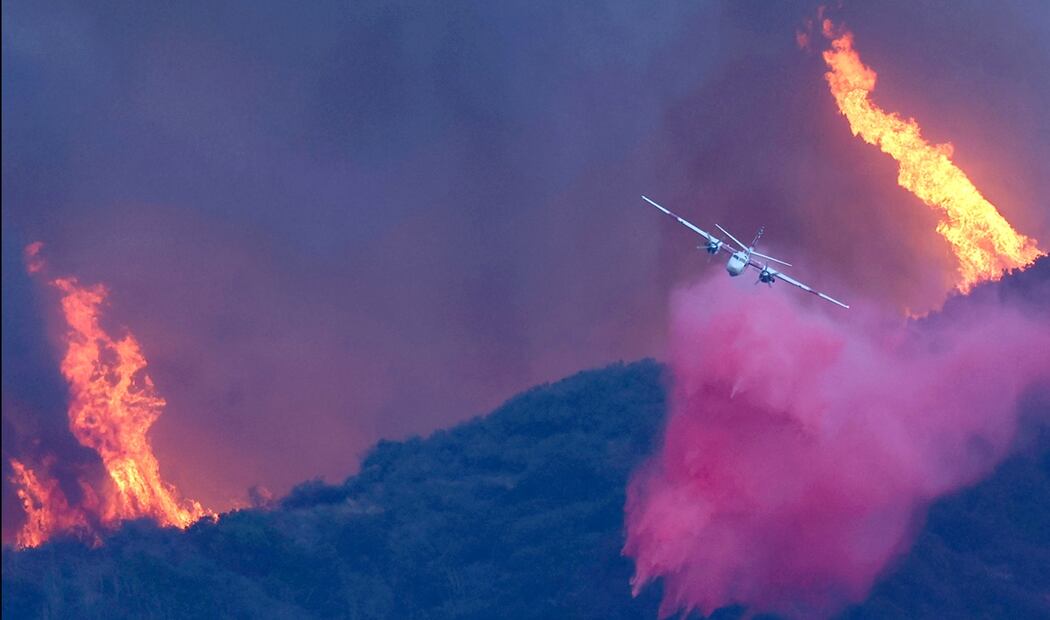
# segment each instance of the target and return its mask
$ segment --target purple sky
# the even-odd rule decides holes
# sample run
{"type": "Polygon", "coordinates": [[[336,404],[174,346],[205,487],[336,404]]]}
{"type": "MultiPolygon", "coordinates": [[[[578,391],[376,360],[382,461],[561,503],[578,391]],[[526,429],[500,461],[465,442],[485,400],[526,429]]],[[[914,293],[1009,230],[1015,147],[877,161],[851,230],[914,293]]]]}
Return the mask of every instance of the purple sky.
{"type": "MultiPolygon", "coordinates": [[[[168,410],[152,434],[165,475],[191,496],[222,508],[256,482],[279,492],[312,475],[343,478],[373,441],[432,430],[485,411],[521,388],[604,362],[664,354],[669,292],[710,267],[692,248],[695,240],[637,200],[645,192],[702,225],[718,222],[745,237],[765,223],[768,252],[794,262],[797,276],[854,303],[892,310],[935,306],[949,285],[952,263],[925,207],[897,186],[894,162],[851,136],[826,90],[820,56],[798,50],[794,34],[818,3],[711,2],[536,3],[177,3],[149,9],[137,3],[10,2],[3,5],[3,447],[6,456],[44,448],[77,460],[88,459],[65,433],[64,387],[57,372],[53,294],[25,276],[19,257],[24,244],[40,239],[54,271],[111,287],[110,320],[139,337],[168,410]]],[[[957,162],[1018,229],[1050,240],[1050,125],[1044,109],[1050,94],[1050,4],[1028,2],[848,3],[835,15],[855,32],[859,54],[880,74],[874,97],[884,108],[917,117],[930,140],[954,142],[957,162]]],[[[4,479],[4,540],[18,510],[4,479]]]]}

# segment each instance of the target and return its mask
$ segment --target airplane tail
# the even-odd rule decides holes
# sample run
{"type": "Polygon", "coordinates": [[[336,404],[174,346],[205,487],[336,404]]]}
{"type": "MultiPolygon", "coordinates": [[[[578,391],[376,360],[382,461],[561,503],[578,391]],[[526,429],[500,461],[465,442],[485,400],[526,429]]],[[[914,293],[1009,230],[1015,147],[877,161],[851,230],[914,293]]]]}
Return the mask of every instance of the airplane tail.
{"type": "Polygon", "coordinates": [[[761,226],[758,230],[750,246],[752,249],[757,246],[757,244],[764,232],[764,226],[761,226]]]}
{"type": "Polygon", "coordinates": [[[793,266],[789,263],[784,261],[764,254],[759,252],[754,249],[757,245],[758,242],[764,233],[764,225],[758,229],[758,230],[750,246],[749,255],[752,255],[787,266],[793,266]]]}

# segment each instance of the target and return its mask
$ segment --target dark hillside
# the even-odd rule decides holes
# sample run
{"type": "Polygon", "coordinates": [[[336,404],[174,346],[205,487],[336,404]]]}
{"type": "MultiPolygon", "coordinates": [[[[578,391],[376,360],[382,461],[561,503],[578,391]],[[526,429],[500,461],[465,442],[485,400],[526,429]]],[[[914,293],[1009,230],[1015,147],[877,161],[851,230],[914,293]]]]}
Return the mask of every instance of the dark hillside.
{"type": "MultiPolygon", "coordinates": [[[[993,477],[978,485],[932,506],[923,530],[910,552],[888,578],[880,582],[864,604],[848,611],[844,616],[851,619],[890,618],[1050,618],[1050,432],[1045,427],[1032,430],[1031,442],[1016,455],[1000,465],[993,477]]],[[[1045,400],[1038,405],[1045,415],[1047,404],[1045,400]]]]}
{"type": "Polygon", "coordinates": [[[183,533],[138,523],[127,526],[98,550],[87,550],[71,541],[24,552],[4,551],[3,608],[5,618],[60,617],[340,617],[613,618],[654,617],[658,592],[632,600],[629,590],[631,563],[620,555],[625,486],[629,473],[650,450],[665,412],[662,368],[651,360],[584,373],[523,393],[489,415],[421,439],[379,443],[365,460],[359,474],[334,487],[318,481],[302,484],[272,510],[247,510],[227,515],[215,524],[200,524],[183,533]]]}

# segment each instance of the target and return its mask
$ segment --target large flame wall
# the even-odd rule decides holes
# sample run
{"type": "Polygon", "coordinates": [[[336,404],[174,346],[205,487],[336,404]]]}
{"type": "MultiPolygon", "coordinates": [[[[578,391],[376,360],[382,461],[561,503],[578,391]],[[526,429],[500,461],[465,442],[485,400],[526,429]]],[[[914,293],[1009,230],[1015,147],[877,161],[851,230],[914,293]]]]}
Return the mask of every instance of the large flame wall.
{"type": "Polygon", "coordinates": [[[825,77],[839,110],[847,118],[852,133],[893,157],[899,164],[898,183],[938,213],[939,220],[936,230],[949,244],[958,261],[958,290],[965,292],[981,281],[998,279],[1008,270],[1027,266],[1044,253],[1038,249],[1036,240],[1017,232],[993,204],[984,197],[967,176],[952,160],[951,144],[931,145],[925,140],[918,122],[884,110],[870,100],[877,78],[876,72],[864,64],[853,47],[853,34],[848,30],[836,35],[836,28],[830,20],[824,20],[822,27],[824,35],[832,39],[831,48],[822,54],[829,69],[825,77]]]}
{"type": "MultiPolygon", "coordinates": [[[[146,371],[147,361],[136,338],[129,333],[115,339],[99,323],[107,292],[103,285],[85,286],[72,277],[52,279],[51,284],[61,295],[61,308],[66,327],[61,371],[69,386],[69,428],[79,442],[97,453],[108,476],[101,484],[87,479],[79,479],[80,493],[77,503],[70,502],[55,478],[47,472],[54,457],[45,458],[34,468],[14,458],[11,462],[19,496],[28,517],[17,537],[18,546],[37,546],[55,534],[70,534],[96,542],[102,529],[109,529],[126,519],[149,518],[164,526],[184,527],[210,513],[198,502],[181,497],[177,489],[163,480],[147,434],[166,406],[146,371]]],[[[45,266],[40,256],[41,244],[35,242],[26,249],[27,266],[31,273],[41,273],[45,266]]]]}

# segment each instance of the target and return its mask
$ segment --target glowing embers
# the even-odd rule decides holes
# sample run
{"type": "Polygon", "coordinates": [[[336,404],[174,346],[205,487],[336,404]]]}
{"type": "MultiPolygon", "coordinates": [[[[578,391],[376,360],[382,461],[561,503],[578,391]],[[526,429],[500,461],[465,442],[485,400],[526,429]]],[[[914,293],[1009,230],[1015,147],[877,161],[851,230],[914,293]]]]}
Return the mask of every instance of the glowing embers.
{"type": "Polygon", "coordinates": [[[899,164],[898,183],[936,211],[939,216],[937,230],[949,243],[958,260],[959,277],[955,286],[964,293],[980,282],[999,279],[1007,270],[1026,267],[1044,253],[1037,246],[1037,241],[1017,232],[953,162],[951,144],[932,145],[923,140],[918,122],[882,110],[869,99],[877,78],[876,72],[863,64],[853,46],[853,34],[847,31],[837,36],[831,20],[823,20],[823,34],[831,40],[831,49],[824,52],[823,57],[830,70],[824,74],[840,111],[848,120],[853,133],[893,157],[899,164]]]}

